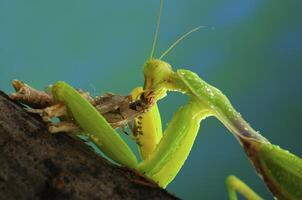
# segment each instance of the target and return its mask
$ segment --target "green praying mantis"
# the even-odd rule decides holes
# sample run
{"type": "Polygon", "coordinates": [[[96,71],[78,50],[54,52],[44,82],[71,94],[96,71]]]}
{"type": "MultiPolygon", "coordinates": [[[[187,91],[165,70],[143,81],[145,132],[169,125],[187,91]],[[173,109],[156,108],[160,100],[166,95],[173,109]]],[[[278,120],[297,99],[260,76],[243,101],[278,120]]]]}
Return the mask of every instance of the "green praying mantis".
{"type": "MultiPolygon", "coordinates": [[[[132,98],[137,101],[142,99],[146,102],[147,108],[140,116],[134,118],[132,130],[134,139],[137,142],[142,161],[138,163],[137,159],[133,152],[99,111],[80,93],[65,82],[59,81],[51,87],[52,95],[56,102],[62,102],[67,108],[68,113],[86,136],[102,150],[106,155],[119,164],[132,168],[146,175],[164,188],[173,180],[183,165],[190,152],[202,121],[208,117],[215,116],[232,133],[242,146],[256,170],[276,199],[284,199],[295,200],[302,199],[302,159],[271,143],[252,128],[234,108],[228,99],[221,91],[204,81],[196,74],[188,70],[181,69],[174,71],[168,63],[163,61],[163,57],[178,43],[189,34],[200,28],[195,28],[187,33],[168,48],[158,59],[154,58],[154,53],[159,30],[160,18],[163,6],[163,0],[161,2],[156,31],[150,57],[144,65],[144,87],[135,88],[131,93],[132,98]],[[189,97],[187,104],[183,105],[174,115],[163,133],[157,102],[166,96],[170,92],[181,92],[189,97]]],[[[237,200],[236,191],[251,200],[258,200],[263,199],[235,176],[229,176],[226,180],[229,200],[237,200]]]]}

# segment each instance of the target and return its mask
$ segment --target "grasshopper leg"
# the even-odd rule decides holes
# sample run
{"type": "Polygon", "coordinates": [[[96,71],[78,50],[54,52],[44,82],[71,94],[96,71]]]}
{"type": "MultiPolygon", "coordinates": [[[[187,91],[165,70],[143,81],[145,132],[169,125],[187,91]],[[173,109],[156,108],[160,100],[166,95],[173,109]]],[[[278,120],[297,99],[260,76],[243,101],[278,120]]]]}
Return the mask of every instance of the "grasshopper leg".
{"type": "Polygon", "coordinates": [[[13,86],[16,92],[11,94],[10,93],[10,98],[14,100],[18,101],[29,106],[33,108],[44,108],[53,104],[53,99],[51,95],[43,91],[39,91],[22,82],[18,80],[13,80],[12,82],[12,86],[13,86]]]}
{"type": "Polygon", "coordinates": [[[44,109],[43,110],[42,116],[43,120],[47,122],[48,121],[49,121],[53,118],[66,117],[68,115],[66,107],[63,103],[58,103],[56,104],[55,104],[51,106],[44,109]]]}
{"type": "Polygon", "coordinates": [[[53,123],[51,124],[48,129],[50,133],[57,133],[61,132],[72,133],[77,133],[81,131],[81,130],[74,122],[70,122],[64,121],[65,122],[53,123]]]}

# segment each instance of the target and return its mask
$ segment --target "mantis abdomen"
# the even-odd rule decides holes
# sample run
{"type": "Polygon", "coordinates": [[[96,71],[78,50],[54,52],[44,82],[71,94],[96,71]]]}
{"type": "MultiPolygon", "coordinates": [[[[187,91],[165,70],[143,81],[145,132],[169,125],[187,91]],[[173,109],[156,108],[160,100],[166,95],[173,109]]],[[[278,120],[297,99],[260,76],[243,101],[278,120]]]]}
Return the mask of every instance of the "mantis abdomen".
{"type": "Polygon", "coordinates": [[[245,140],[241,140],[246,152],[253,163],[257,171],[261,176],[270,190],[278,200],[279,199],[298,200],[302,199],[302,159],[279,147],[280,146],[273,145],[269,143],[263,143],[251,140],[245,140]]]}

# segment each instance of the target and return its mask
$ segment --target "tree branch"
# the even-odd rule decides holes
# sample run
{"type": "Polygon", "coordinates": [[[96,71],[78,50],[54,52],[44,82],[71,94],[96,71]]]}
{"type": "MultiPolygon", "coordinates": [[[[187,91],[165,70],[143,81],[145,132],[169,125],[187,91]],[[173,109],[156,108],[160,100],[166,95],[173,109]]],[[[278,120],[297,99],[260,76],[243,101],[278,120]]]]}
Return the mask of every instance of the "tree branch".
{"type": "Polygon", "coordinates": [[[109,162],[92,151],[88,146],[77,140],[65,134],[50,134],[39,116],[27,113],[19,104],[10,100],[7,95],[0,91],[0,191],[1,199],[109,199],[179,199],[159,187],[149,179],[130,169],[117,166],[109,162]]]}

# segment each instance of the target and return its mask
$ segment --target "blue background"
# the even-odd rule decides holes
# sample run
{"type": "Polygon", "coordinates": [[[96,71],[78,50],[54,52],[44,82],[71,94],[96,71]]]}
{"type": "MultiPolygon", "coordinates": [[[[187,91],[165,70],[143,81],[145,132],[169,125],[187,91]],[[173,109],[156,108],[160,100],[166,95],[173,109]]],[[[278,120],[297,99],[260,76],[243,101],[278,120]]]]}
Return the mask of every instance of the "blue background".
{"type": "MultiPolygon", "coordinates": [[[[186,68],[198,73],[202,78],[223,91],[237,109],[253,127],[274,143],[279,145],[298,155],[302,155],[301,135],[302,91],[301,64],[302,56],[302,2],[298,0],[230,0],[226,1],[176,0],[172,1],[166,0],[163,12],[157,55],[165,49],[182,34],[194,27],[201,25],[206,27],[186,39],[165,58],[175,69],[186,68]]],[[[108,91],[125,95],[133,88],[143,84],[142,66],[150,53],[159,5],[159,1],[149,0],[106,1],[60,0],[45,1],[31,0],[0,0],[0,89],[11,93],[10,80],[17,78],[37,88],[42,89],[58,80],[64,80],[76,87],[84,89],[96,94],[108,91]]],[[[225,178],[230,174],[236,174],[266,199],[272,198],[264,185],[254,171],[240,146],[230,133],[213,117],[203,122],[194,146],[190,155],[181,171],[167,189],[179,197],[186,199],[226,199],[225,178]]],[[[172,94],[159,103],[164,125],[168,122],[173,113],[180,105],[185,103],[186,98],[178,94],[172,94]]]]}

